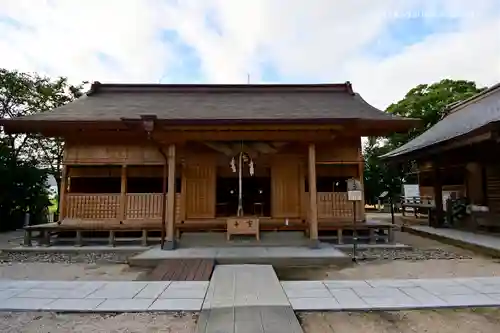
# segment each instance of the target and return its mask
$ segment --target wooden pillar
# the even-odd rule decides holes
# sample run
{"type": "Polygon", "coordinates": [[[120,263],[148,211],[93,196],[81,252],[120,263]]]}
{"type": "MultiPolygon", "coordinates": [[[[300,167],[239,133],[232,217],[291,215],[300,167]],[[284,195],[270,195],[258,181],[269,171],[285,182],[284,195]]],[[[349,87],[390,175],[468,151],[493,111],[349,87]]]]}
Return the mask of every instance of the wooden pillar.
{"type": "Polygon", "coordinates": [[[167,202],[167,217],[166,240],[166,247],[169,249],[173,249],[175,246],[175,197],[175,178],[176,156],[176,150],[175,144],[170,144],[168,148],[168,179],[167,202]]]}
{"type": "Polygon", "coordinates": [[[444,213],[442,195],[442,185],[440,165],[437,163],[433,163],[433,184],[434,192],[435,214],[433,224],[434,227],[438,227],[442,225],[444,221],[444,213]]]}
{"type": "Polygon", "coordinates": [[[309,196],[310,201],[309,204],[309,208],[310,212],[309,217],[310,239],[316,243],[318,240],[318,223],[317,200],[316,177],[316,156],[315,143],[310,143],[308,149],[308,156],[309,196]]]}
{"type": "Polygon", "coordinates": [[[62,166],[61,175],[61,179],[59,193],[59,221],[63,220],[65,216],[66,197],[67,181],[67,171],[68,167],[65,165],[62,166]]]}
{"type": "Polygon", "coordinates": [[[127,188],[127,166],[123,164],[121,171],[121,188],[120,209],[119,216],[118,218],[120,222],[124,221],[126,217],[126,208],[127,200],[126,196],[127,188]]]}
{"type": "Polygon", "coordinates": [[[359,164],[358,165],[358,175],[362,188],[362,200],[356,205],[357,211],[358,209],[357,215],[357,219],[360,220],[365,220],[365,210],[364,179],[364,161],[361,148],[359,148],[358,153],[359,164]]]}

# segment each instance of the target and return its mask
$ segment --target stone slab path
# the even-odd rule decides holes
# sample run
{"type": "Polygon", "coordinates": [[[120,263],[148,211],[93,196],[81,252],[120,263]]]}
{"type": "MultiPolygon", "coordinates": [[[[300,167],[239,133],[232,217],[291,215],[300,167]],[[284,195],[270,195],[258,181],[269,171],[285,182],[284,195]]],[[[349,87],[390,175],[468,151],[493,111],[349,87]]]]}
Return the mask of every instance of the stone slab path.
{"type": "Polygon", "coordinates": [[[215,268],[200,315],[197,326],[196,333],[215,333],[219,332],[230,333],[240,333],[247,332],[257,333],[261,332],[278,333],[301,333],[302,329],[287,298],[272,266],[268,265],[220,265],[215,268]]]}
{"type": "Polygon", "coordinates": [[[500,306],[500,277],[480,277],[476,278],[430,279],[365,280],[347,280],[303,281],[286,281],[280,282],[294,310],[304,310],[308,311],[317,310],[342,311],[377,310],[397,310],[431,308],[450,308],[496,306],[500,306]]]}
{"type": "Polygon", "coordinates": [[[229,308],[249,308],[248,316],[256,316],[256,307],[274,309],[278,312],[287,313],[289,305],[296,311],[324,310],[329,311],[384,310],[395,310],[429,308],[448,308],[492,306],[500,306],[500,277],[486,277],[441,279],[354,280],[294,281],[272,281],[263,277],[273,273],[272,269],[257,265],[259,269],[253,270],[243,265],[241,271],[234,266],[217,266],[211,284],[205,281],[164,281],[158,282],[122,281],[34,281],[0,280],[0,311],[48,311],[71,312],[136,312],[159,311],[193,311],[221,309],[225,312],[229,308]]]}
{"type": "Polygon", "coordinates": [[[103,281],[24,281],[0,280],[0,311],[49,311],[72,312],[133,312],[156,311],[200,311],[208,286],[208,281],[161,281],[156,282],[120,281],[109,282],[103,281]]]}

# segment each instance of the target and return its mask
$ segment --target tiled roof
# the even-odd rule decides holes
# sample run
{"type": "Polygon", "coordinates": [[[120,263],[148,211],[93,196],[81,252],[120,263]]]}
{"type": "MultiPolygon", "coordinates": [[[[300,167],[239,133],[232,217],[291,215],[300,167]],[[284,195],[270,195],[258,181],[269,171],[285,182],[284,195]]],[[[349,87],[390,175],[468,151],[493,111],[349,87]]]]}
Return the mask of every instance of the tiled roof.
{"type": "Polygon", "coordinates": [[[500,83],[499,83],[465,101],[453,104],[447,116],[419,136],[400,147],[382,156],[386,158],[401,156],[448,141],[471,132],[493,122],[500,121],[500,83]]]}

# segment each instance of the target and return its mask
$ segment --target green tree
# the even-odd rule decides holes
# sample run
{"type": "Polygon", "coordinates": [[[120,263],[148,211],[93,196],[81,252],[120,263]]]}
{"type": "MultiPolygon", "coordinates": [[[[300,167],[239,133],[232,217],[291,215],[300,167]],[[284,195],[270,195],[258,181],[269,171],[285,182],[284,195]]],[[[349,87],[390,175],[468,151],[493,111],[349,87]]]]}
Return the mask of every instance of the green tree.
{"type": "MultiPolygon", "coordinates": [[[[70,85],[66,77],[54,79],[36,74],[26,73],[4,69],[0,69],[0,118],[9,118],[30,115],[51,110],[72,101],[76,98],[81,96],[84,82],[79,85],[70,85]]],[[[59,187],[64,144],[60,138],[47,138],[37,134],[6,134],[0,131],[0,136],[9,143],[16,158],[27,161],[36,156],[36,166],[47,171],[55,178],[59,187]]]]}
{"type": "Polygon", "coordinates": [[[403,117],[421,119],[421,127],[414,128],[405,133],[394,133],[386,137],[379,137],[369,138],[368,145],[364,148],[365,170],[364,176],[365,186],[365,197],[369,203],[374,203],[377,195],[388,189],[394,194],[401,193],[401,183],[413,181],[411,172],[416,171],[414,161],[410,161],[398,166],[389,166],[386,161],[381,160],[380,156],[408,142],[424,132],[446,116],[450,110],[449,106],[466,99],[487,88],[478,88],[475,82],[462,80],[451,80],[447,79],[431,84],[421,84],[410,90],[403,99],[389,106],[385,111],[403,117]]]}
{"type": "Polygon", "coordinates": [[[30,224],[37,224],[46,222],[46,209],[49,204],[48,195],[46,185],[47,174],[45,170],[40,169],[36,166],[37,162],[35,158],[21,160],[17,158],[14,151],[2,140],[0,140],[0,231],[14,230],[23,226],[25,213],[30,213],[30,224]]]}
{"type": "Polygon", "coordinates": [[[478,88],[475,82],[471,81],[446,79],[432,84],[421,84],[410,90],[403,99],[389,106],[386,110],[386,112],[398,115],[403,117],[421,119],[422,126],[412,129],[406,133],[396,133],[389,136],[387,138],[392,148],[396,148],[406,143],[424,132],[446,116],[450,110],[449,106],[469,98],[482,91],[487,88],[478,88]]]}

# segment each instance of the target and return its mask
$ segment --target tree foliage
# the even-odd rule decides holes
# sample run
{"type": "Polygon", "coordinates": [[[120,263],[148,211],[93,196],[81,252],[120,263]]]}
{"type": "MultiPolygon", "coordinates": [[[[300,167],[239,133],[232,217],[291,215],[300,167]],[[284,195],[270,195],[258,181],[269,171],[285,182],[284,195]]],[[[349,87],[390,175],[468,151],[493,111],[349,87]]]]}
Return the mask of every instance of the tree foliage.
{"type": "Polygon", "coordinates": [[[30,213],[31,218],[29,223],[36,224],[45,222],[46,215],[45,210],[49,204],[48,192],[46,186],[47,172],[36,167],[37,162],[34,158],[23,160],[18,159],[15,155],[13,150],[3,142],[0,142],[0,231],[13,230],[23,226],[25,213],[30,213]]]}
{"type": "MultiPolygon", "coordinates": [[[[36,74],[25,73],[0,69],[0,118],[9,118],[30,115],[51,110],[67,103],[82,95],[83,84],[76,86],[69,84],[67,78],[60,78],[54,79],[36,74]]],[[[47,138],[37,134],[3,134],[11,145],[14,155],[23,160],[36,156],[38,162],[37,166],[47,170],[56,180],[59,185],[63,148],[63,141],[59,138],[47,138]]]]}
{"type": "Polygon", "coordinates": [[[408,142],[424,132],[446,116],[450,105],[466,99],[480,92],[486,88],[478,88],[475,82],[470,81],[446,79],[432,84],[421,84],[410,90],[403,99],[389,106],[385,111],[403,117],[421,119],[422,126],[412,129],[406,133],[394,133],[386,137],[378,138],[369,138],[368,145],[364,148],[365,170],[365,197],[369,203],[374,203],[382,191],[389,190],[394,194],[401,193],[401,184],[405,181],[416,181],[409,178],[412,171],[416,171],[413,160],[402,165],[390,167],[378,157],[408,142]]]}
{"type": "MultiPolygon", "coordinates": [[[[46,214],[41,214],[49,203],[47,199],[46,182],[48,174],[54,176],[58,185],[60,184],[60,175],[64,145],[63,141],[59,138],[49,138],[36,134],[13,134],[5,133],[0,127],[0,230],[21,227],[25,212],[30,212],[32,219],[32,223],[40,222],[46,214]]],[[[66,78],[53,79],[40,75],[0,69],[0,117],[4,119],[31,115],[50,110],[67,103],[80,96],[83,85],[74,86],[68,83],[66,78]]]]}

